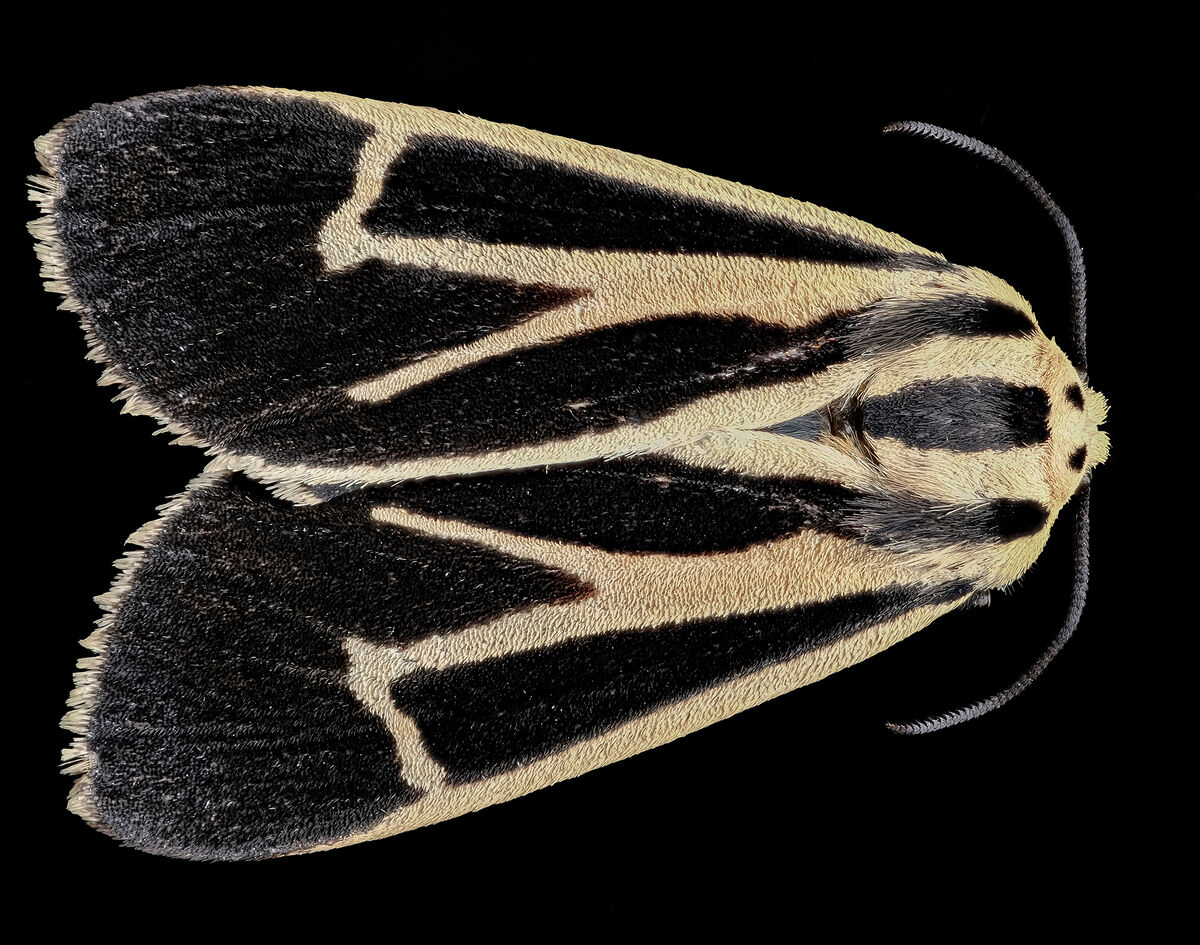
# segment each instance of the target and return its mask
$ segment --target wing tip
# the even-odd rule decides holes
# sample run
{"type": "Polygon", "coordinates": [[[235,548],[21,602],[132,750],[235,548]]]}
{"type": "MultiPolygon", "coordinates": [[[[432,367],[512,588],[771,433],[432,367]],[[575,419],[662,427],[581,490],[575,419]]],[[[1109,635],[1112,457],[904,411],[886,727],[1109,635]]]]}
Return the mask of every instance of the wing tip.
{"type": "Polygon", "coordinates": [[[159,516],[139,528],[126,539],[126,546],[134,546],[114,562],[117,573],[109,590],[95,598],[102,612],[93,630],[80,644],[89,652],[77,660],[72,689],[66,703],[67,709],[59,725],[73,736],[61,754],[61,773],[76,778],[68,794],[67,808],[95,829],[128,843],[128,839],[108,824],[99,812],[93,781],[99,762],[89,743],[89,733],[103,685],[103,676],[108,654],[110,633],[125,599],[133,587],[139,569],[170,520],[184,508],[194,492],[217,484],[231,473],[210,467],[190,482],[186,488],[158,507],[159,516]]]}

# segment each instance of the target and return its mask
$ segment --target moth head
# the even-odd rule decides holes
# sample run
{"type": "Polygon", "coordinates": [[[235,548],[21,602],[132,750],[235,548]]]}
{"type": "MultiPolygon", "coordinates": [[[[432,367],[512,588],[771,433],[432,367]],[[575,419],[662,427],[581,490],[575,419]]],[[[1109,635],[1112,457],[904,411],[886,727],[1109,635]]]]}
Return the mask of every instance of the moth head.
{"type": "MultiPolygon", "coordinates": [[[[901,121],[891,124],[883,131],[925,137],[981,157],[1007,171],[1042,206],[1059,231],[1069,266],[1071,286],[1071,346],[1076,359],[1074,366],[1052,340],[1043,335],[1026,303],[1002,281],[988,277],[1019,318],[1027,317],[1033,331],[1020,330],[1040,365],[1041,391],[1031,390],[1028,403],[1031,415],[1044,410],[1045,427],[1041,445],[1042,475],[1048,494],[1045,525],[1034,535],[1014,545],[1023,546],[1016,554],[1001,554],[994,575],[1002,580],[1015,569],[1018,574],[1031,563],[1030,550],[1036,556],[1051,524],[1069,497],[1078,494],[1074,518],[1075,567],[1070,605],[1065,620],[1053,641],[1025,673],[1010,685],[987,698],[928,719],[888,725],[894,731],[910,734],[936,731],[982,715],[1008,702],[1035,680],[1065,644],[1078,625],[1087,598],[1090,491],[1087,485],[1091,470],[1108,456],[1108,436],[1100,430],[1107,412],[1106,400],[1086,384],[1086,274],[1080,241],[1065,214],[1033,176],[1004,153],[980,140],[923,122],[901,121]]],[[[992,320],[992,327],[1012,331],[1014,321],[992,320]]],[[[1037,476],[1024,476],[1025,485],[1036,486],[1037,476]]],[[[1031,420],[1026,427],[1033,432],[1039,425],[1031,420]]]]}
{"type": "MultiPolygon", "coordinates": [[[[773,429],[823,444],[845,457],[851,471],[843,481],[861,483],[871,495],[888,498],[894,508],[919,507],[942,512],[946,528],[962,521],[957,540],[939,545],[937,560],[944,565],[948,554],[961,556],[964,572],[978,571],[988,587],[1002,587],[1017,579],[1039,555],[1056,518],[1108,452],[1108,436],[1100,430],[1107,408],[1103,396],[1092,390],[1054,340],[1042,332],[1027,301],[1002,280],[983,271],[955,267],[872,306],[848,332],[845,343],[857,356],[842,392],[819,411],[773,429]],[[980,542],[997,553],[980,556],[980,542]]],[[[892,543],[897,550],[924,547],[916,538],[892,543]]]]}
{"type": "Polygon", "coordinates": [[[1040,502],[1053,517],[1109,452],[1108,437],[1101,429],[1108,407],[1102,395],[1092,389],[1053,339],[1042,332],[1027,301],[1003,280],[981,270],[958,268],[907,292],[905,297],[888,299],[872,307],[860,323],[865,341],[858,340],[856,327],[850,343],[864,351],[865,373],[858,387],[833,404],[831,430],[843,433],[874,467],[881,486],[890,492],[937,493],[957,503],[1002,496],[1040,502]]]}
{"type": "MultiPolygon", "coordinates": [[[[1031,174],[1002,151],[977,139],[920,121],[897,121],[883,128],[885,134],[898,134],[928,139],[963,151],[990,162],[1010,174],[1025,191],[1038,202],[1060,233],[1070,273],[1071,295],[1070,327],[1072,337],[1068,348],[1073,354],[1075,364],[1041,331],[1027,302],[1005,282],[978,269],[956,269],[944,274],[972,286],[966,290],[1003,307],[1016,316],[1016,320],[1027,319],[1031,330],[1019,332],[1028,336],[1037,349],[1047,407],[1048,442],[1045,473],[1052,495],[1055,512],[1088,481],[1092,469],[1107,458],[1110,440],[1100,429],[1108,412],[1105,398],[1086,383],[1086,273],[1080,241],[1067,216],[1031,174]]],[[[992,328],[1010,332],[1016,323],[1011,319],[992,319],[992,328]]]]}
{"type": "Polygon", "coordinates": [[[1067,495],[1073,495],[1083,483],[1089,480],[1093,469],[1108,458],[1110,446],[1108,434],[1101,429],[1107,416],[1108,404],[1103,395],[1090,387],[1083,376],[1055,346],[1059,359],[1047,372],[1047,386],[1051,395],[1051,440],[1054,445],[1051,460],[1057,471],[1055,477],[1062,480],[1067,495]]]}

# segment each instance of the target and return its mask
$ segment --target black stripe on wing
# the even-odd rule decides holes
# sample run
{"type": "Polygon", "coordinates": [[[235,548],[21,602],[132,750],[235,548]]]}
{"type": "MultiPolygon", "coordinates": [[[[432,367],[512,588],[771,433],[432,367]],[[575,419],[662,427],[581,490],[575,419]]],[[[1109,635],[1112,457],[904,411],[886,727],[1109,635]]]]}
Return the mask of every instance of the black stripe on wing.
{"type": "Polygon", "coordinates": [[[471,140],[423,135],[414,137],[390,167],[379,201],[363,218],[368,230],[382,235],[463,239],[488,244],[512,244],[578,250],[629,251],[651,253],[711,253],[847,264],[885,268],[942,268],[945,260],[916,252],[901,254],[853,237],[743,207],[675,192],[580,168],[544,157],[523,154],[471,140]]]}
{"type": "Polygon", "coordinates": [[[879,591],[842,596],[770,612],[738,615],[625,633],[607,634],[439,671],[419,671],[394,683],[392,692],[396,707],[417,721],[425,748],[445,769],[451,783],[476,782],[535,761],[699,693],[811,651],[823,648],[919,607],[954,601],[972,592],[967,581],[928,586],[890,586],[879,591]]]}

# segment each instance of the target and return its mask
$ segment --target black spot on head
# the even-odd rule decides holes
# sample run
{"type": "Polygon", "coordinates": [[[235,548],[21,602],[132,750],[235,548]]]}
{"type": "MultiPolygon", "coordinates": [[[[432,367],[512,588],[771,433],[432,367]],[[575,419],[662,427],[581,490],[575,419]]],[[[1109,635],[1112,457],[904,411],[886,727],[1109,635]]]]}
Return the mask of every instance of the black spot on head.
{"type": "Polygon", "coordinates": [[[1084,467],[1086,461],[1087,453],[1086,446],[1081,446],[1071,453],[1068,463],[1071,468],[1076,471],[1081,471],[1084,467]]]}
{"type": "Polygon", "coordinates": [[[1084,410],[1085,404],[1082,389],[1079,384],[1072,384],[1066,389],[1065,393],[1068,401],[1080,411],[1084,410]]]}

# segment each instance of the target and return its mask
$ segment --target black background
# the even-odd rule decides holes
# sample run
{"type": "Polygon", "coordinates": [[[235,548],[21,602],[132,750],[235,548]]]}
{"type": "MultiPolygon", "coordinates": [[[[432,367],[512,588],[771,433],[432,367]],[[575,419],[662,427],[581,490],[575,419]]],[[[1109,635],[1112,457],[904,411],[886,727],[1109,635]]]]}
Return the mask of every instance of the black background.
{"type": "Polygon", "coordinates": [[[299,914],[400,909],[457,923],[480,901],[500,898],[496,920],[529,928],[558,902],[585,918],[634,914],[779,916],[797,928],[824,909],[829,886],[860,899],[866,913],[972,886],[989,902],[962,934],[1020,916],[1024,905],[1084,890],[1092,919],[1117,905],[1148,909],[1187,873],[1162,867],[1167,850],[1196,840],[1180,801],[1181,757],[1190,753],[1165,708],[1169,664],[1184,662],[1193,628],[1178,602],[1191,562],[1179,536],[1195,515],[1181,512],[1189,424],[1178,424],[1196,300],[1183,290],[1196,269],[1177,245],[1198,203],[1182,131],[1195,104],[1195,79],[1175,66],[1171,28],[934,25],[867,15],[827,21],[732,10],[719,23],[694,13],[672,22],[564,7],[557,18],[477,19],[462,9],[437,22],[298,4],[272,15],[230,5],[187,15],[113,12],[30,29],[27,44],[42,64],[21,79],[7,149],[16,166],[5,192],[11,287],[24,295],[8,311],[17,386],[9,445],[9,540],[21,563],[9,592],[10,638],[20,643],[8,674],[21,705],[9,718],[25,743],[10,761],[12,862],[35,887],[60,886],[99,906],[112,894],[203,921],[239,909],[299,914]],[[1069,529],[1061,521],[1036,569],[988,611],[949,616],[883,656],[661,749],[484,812],[363,846],[266,863],[215,865],[168,861],[123,848],[64,811],[68,780],[55,771],[67,735],[57,728],[72,668],[125,538],[204,466],[199,450],[169,445],[148,418],[121,417],[85,356],[81,331],[40,287],[16,179],[35,170],[31,139],[88,104],[194,84],[257,84],[336,92],[450,109],[643,154],[849,213],[1006,278],[1030,300],[1046,332],[1067,341],[1069,282],[1055,230],[1036,204],[998,170],[928,142],[880,137],[877,129],[897,118],[928,120],[989,141],[1022,162],[1053,194],[1076,225],[1090,265],[1090,379],[1111,400],[1112,459],[1096,473],[1093,497],[1093,592],[1078,635],[1033,689],[990,717],[931,737],[901,738],[883,731],[882,720],[917,716],[985,696],[1017,676],[1055,633],[1070,590],[1069,529]]]}

